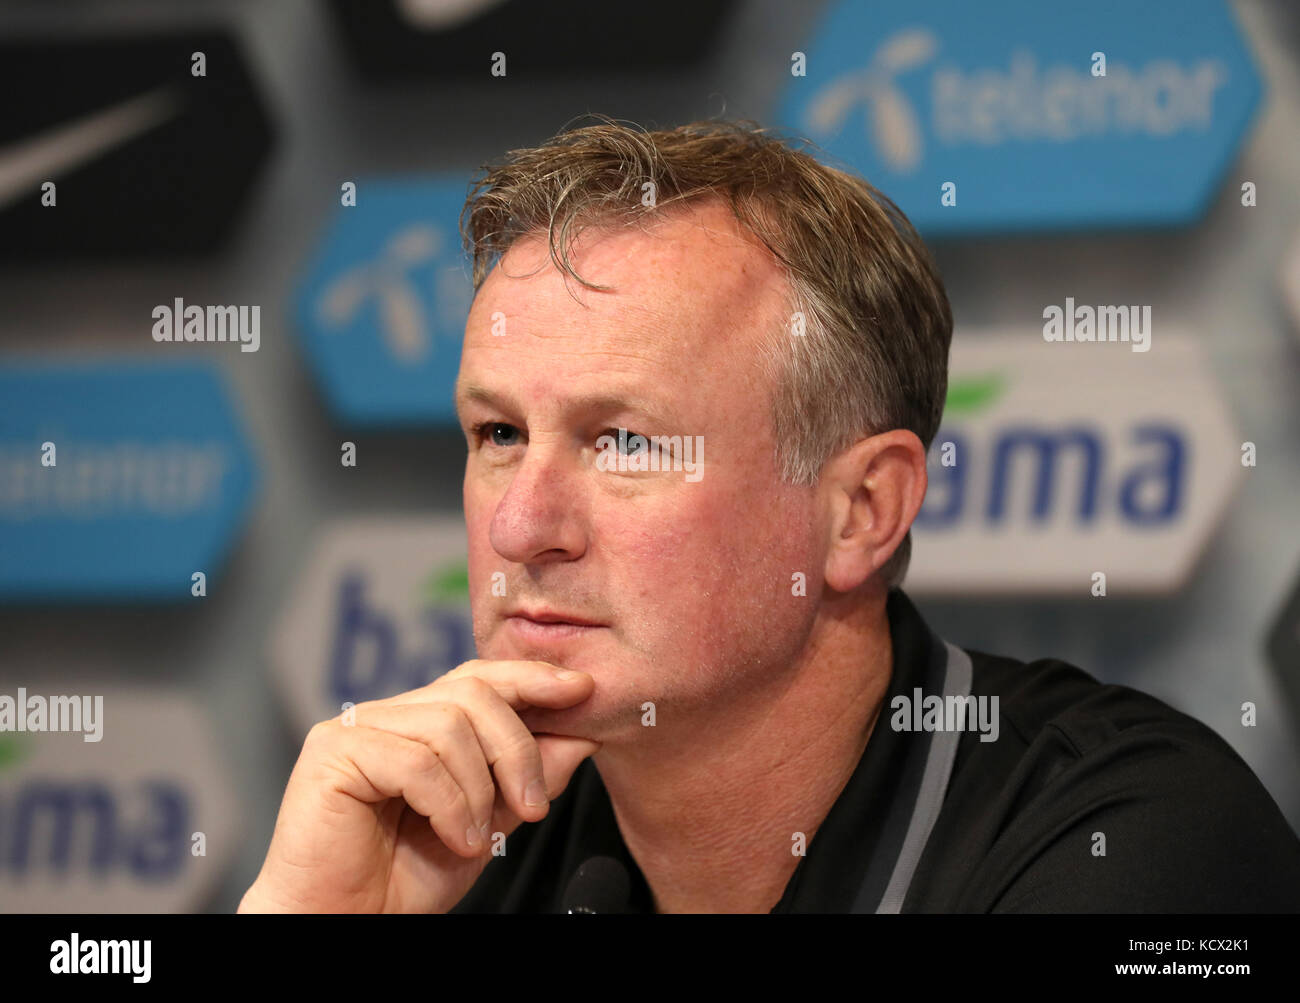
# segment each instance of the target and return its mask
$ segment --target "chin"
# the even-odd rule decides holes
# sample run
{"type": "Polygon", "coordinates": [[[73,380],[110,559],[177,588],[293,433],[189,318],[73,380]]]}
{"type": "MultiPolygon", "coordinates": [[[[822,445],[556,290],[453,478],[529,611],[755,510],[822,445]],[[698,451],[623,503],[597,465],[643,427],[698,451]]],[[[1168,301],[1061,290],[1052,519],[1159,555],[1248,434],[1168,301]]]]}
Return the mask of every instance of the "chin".
{"type": "Polygon", "coordinates": [[[595,686],[590,696],[580,703],[566,708],[551,708],[531,707],[520,713],[520,717],[531,732],[573,736],[603,742],[630,737],[643,739],[647,730],[641,723],[643,712],[641,705],[654,697],[624,678],[613,678],[607,659],[603,671],[599,664],[588,667],[570,659],[569,665],[589,672],[595,678],[595,686]]]}
{"type": "Polygon", "coordinates": [[[588,705],[597,698],[593,695],[585,704],[566,709],[530,708],[520,714],[521,719],[533,734],[550,734],[588,739],[604,742],[612,731],[618,730],[617,723],[608,721],[608,713],[588,705]]]}

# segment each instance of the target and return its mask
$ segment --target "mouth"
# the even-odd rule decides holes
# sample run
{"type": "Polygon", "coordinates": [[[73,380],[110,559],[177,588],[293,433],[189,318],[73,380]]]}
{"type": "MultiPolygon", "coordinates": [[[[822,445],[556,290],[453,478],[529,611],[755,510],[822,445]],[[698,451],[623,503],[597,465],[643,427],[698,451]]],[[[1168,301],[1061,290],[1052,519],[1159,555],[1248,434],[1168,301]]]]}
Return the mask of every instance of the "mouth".
{"type": "Polygon", "coordinates": [[[524,639],[536,641],[556,641],[587,636],[607,626],[577,615],[547,610],[516,610],[505,617],[508,628],[524,639]]]}

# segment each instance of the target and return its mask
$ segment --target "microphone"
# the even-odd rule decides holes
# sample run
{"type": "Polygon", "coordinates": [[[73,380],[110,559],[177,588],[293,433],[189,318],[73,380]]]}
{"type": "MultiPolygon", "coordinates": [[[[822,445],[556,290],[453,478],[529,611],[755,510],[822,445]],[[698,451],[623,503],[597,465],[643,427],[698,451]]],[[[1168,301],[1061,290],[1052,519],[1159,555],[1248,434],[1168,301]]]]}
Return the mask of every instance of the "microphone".
{"type": "Polygon", "coordinates": [[[626,913],[630,897],[630,877],[623,864],[610,856],[597,856],[589,859],[581,865],[567,886],[562,901],[562,908],[566,914],[593,914],[626,913]]]}

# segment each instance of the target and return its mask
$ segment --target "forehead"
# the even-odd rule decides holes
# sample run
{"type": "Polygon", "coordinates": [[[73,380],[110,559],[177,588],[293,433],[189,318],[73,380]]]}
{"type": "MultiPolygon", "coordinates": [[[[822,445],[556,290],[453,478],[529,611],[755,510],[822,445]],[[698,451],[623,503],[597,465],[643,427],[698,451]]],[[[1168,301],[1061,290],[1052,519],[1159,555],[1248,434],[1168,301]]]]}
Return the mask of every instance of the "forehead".
{"type": "Polygon", "coordinates": [[[487,278],[476,297],[467,323],[460,384],[531,378],[554,393],[567,381],[599,376],[615,384],[652,374],[677,380],[682,389],[717,395],[767,391],[759,384],[759,357],[787,309],[788,283],[779,265],[723,204],[707,203],[658,213],[648,224],[615,230],[590,228],[581,233],[569,253],[574,269],[589,282],[610,287],[608,291],[592,290],[565,276],[550,262],[544,235],[531,235],[516,241],[487,278]]]}

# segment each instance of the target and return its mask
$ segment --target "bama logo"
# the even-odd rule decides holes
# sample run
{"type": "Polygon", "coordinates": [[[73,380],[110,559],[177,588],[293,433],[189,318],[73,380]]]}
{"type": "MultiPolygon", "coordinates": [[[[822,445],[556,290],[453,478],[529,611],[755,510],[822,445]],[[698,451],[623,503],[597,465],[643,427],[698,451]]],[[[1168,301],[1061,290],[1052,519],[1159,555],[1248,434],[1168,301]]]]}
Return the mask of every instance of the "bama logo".
{"type": "MultiPolygon", "coordinates": [[[[0,737],[0,911],[23,913],[189,912],[202,908],[219,883],[239,841],[241,809],[226,774],[208,720],[192,699],[151,689],[113,686],[102,690],[105,724],[101,743],[84,743],[80,735],[57,733],[7,733],[0,737]]],[[[62,679],[63,688],[83,692],[96,684],[62,679]]]]}
{"type": "Polygon", "coordinates": [[[395,615],[375,603],[373,587],[367,590],[367,576],[356,571],[344,574],[337,584],[326,693],[332,705],[360,702],[400,693],[423,685],[473,657],[474,647],[471,626],[457,601],[451,608],[439,605],[436,576],[424,596],[429,602],[417,601],[420,608],[413,620],[395,615]]]}
{"type": "Polygon", "coordinates": [[[963,333],[953,341],[948,398],[942,425],[930,448],[927,497],[913,526],[916,548],[906,587],[919,593],[1010,592],[1054,591],[1087,595],[1095,572],[1105,573],[1107,593],[1168,592],[1182,586],[1222,515],[1243,470],[1241,445],[1196,343],[1174,332],[1145,355],[1098,353],[1090,345],[1062,353],[1029,330],[1015,337],[963,333]]]}
{"type": "Polygon", "coordinates": [[[1068,5],[1012,0],[993,5],[937,0],[920,13],[907,0],[841,3],[832,8],[805,48],[804,73],[795,65],[780,110],[781,123],[856,169],[893,199],[919,229],[932,234],[988,230],[1191,222],[1203,214],[1261,102],[1262,85],[1231,13],[1221,0],[1184,0],[1178,4],[1134,4],[1121,0],[1068,5]]]}
{"type": "Polygon", "coordinates": [[[160,881],[174,876],[190,856],[193,807],[183,788],[168,781],[147,782],[132,790],[101,780],[32,779],[9,793],[0,788],[0,870],[7,881],[22,882],[37,874],[63,878],[78,876],[102,879],[116,872],[141,881],[160,881]]]}
{"type": "Polygon", "coordinates": [[[920,528],[937,530],[951,527],[965,518],[982,519],[990,528],[1017,519],[1040,524],[1065,519],[1081,526],[1108,518],[1137,527],[1177,523],[1184,509],[1190,445],[1188,430],[1179,424],[1153,421],[1132,425],[1126,442],[1114,443],[1100,427],[1083,423],[1005,425],[983,442],[956,429],[940,429],[941,463],[932,467],[926,501],[914,524],[920,528]],[[983,460],[990,469],[987,492],[971,490],[975,464],[983,460]],[[1111,493],[1103,496],[1103,482],[1111,493]]]}
{"type": "Polygon", "coordinates": [[[274,632],[269,653],[275,677],[294,726],[304,735],[315,723],[341,714],[345,704],[385,698],[425,685],[476,655],[469,604],[464,522],[457,517],[346,518],[327,527],[309,559],[274,632]]]}
{"type": "Polygon", "coordinates": [[[320,248],[306,267],[295,305],[297,334],[330,409],[349,427],[454,423],[453,388],[459,365],[461,342],[472,296],[470,273],[460,246],[458,220],[467,187],[462,181],[362,181],[355,182],[355,195],[339,197],[355,204],[338,205],[320,248]]]}

